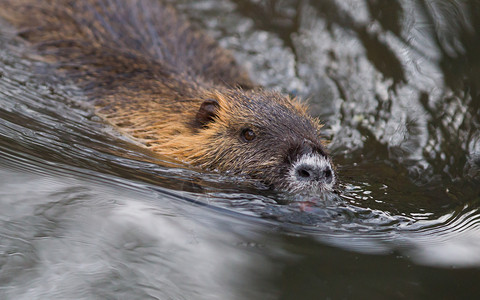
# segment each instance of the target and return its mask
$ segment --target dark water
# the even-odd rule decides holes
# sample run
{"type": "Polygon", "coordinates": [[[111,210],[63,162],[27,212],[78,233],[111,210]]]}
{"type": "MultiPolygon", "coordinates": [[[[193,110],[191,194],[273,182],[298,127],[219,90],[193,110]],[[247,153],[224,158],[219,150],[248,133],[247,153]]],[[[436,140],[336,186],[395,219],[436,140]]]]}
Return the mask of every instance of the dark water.
{"type": "Polygon", "coordinates": [[[204,173],[167,160],[156,160],[140,147],[117,134],[82,105],[81,93],[66,82],[60,83],[35,75],[35,63],[21,56],[23,45],[13,39],[11,31],[3,23],[0,35],[0,299],[304,299],[371,298],[376,299],[475,298],[480,296],[480,54],[480,4],[476,1],[353,1],[253,1],[181,0],[174,5],[233,52],[255,80],[268,87],[310,99],[313,114],[323,119],[341,181],[338,194],[313,197],[290,196],[252,188],[246,180],[204,173]]]}

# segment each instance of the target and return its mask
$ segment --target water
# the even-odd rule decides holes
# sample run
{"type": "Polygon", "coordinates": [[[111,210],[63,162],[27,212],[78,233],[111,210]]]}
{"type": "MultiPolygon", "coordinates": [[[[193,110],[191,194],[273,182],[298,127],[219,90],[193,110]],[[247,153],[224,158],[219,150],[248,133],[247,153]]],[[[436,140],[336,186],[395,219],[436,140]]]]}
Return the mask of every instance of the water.
{"type": "Polygon", "coordinates": [[[478,283],[480,272],[480,88],[479,34],[480,6],[474,1],[374,1],[253,1],[175,0],[177,8],[231,50],[256,81],[268,87],[309,99],[313,114],[323,119],[341,181],[337,193],[312,197],[285,195],[255,187],[246,179],[206,173],[165,158],[154,157],[101,122],[82,102],[81,92],[67,82],[59,83],[35,73],[36,64],[21,55],[23,44],[15,40],[7,26],[1,25],[0,53],[0,299],[294,299],[351,298],[474,298],[480,294],[478,283]]]}

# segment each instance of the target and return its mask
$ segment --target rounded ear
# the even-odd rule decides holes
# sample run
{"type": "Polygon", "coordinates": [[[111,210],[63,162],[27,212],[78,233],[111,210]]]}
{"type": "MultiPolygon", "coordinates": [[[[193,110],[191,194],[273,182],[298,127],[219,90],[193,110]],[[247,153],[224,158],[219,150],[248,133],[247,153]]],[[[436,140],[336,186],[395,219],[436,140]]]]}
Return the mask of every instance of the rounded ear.
{"type": "Polygon", "coordinates": [[[213,99],[208,99],[203,101],[196,115],[195,119],[195,123],[200,127],[206,127],[214,118],[217,114],[218,108],[219,108],[219,104],[217,100],[213,99]]]}

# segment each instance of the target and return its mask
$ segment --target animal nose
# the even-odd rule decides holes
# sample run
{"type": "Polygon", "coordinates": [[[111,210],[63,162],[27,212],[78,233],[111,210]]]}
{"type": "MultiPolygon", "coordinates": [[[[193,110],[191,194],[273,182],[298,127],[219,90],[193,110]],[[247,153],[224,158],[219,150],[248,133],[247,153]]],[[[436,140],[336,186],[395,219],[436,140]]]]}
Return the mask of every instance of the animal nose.
{"type": "Polygon", "coordinates": [[[323,182],[329,184],[333,181],[333,173],[331,167],[329,166],[320,167],[312,165],[302,164],[296,167],[296,176],[299,181],[307,181],[314,182],[312,181],[323,182]]]}

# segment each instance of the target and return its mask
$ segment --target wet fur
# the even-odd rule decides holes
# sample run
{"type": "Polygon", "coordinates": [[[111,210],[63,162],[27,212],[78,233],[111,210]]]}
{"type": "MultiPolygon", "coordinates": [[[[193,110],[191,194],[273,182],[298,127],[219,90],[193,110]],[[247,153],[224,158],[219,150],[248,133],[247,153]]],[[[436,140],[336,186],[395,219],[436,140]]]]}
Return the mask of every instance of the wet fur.
{"type": "Polygon", "coordinates": [[[74,82],[94,104],[100,116],[153,151],[206,168],[247,174],[281,187],[280,174],[285,174],[295,155],[295,151],[300,152],[307,146],[324,153],[319,122],[308,115],[305,107],[301,102],[278,93],[264,91],[255,86],[242,68],[237,65],[229,52],[218,46],[216,42],[194,27],[171,7],[156,0],[84,0],[80,1],[64,0],[0,0],[0,16],[19,30],[19,36],[31,43],[32,49],[55,68],[57,74],[74,82]],[[199,107],[209,99],[213,99],[219,106],[210,123],[198,122],[199,107]],[[245,128],[253,128],[259,138],[248,144],[239,137],[245,128]]]}

